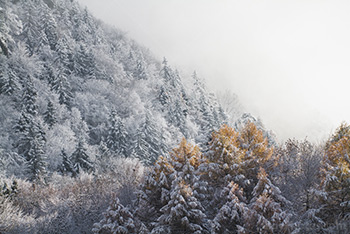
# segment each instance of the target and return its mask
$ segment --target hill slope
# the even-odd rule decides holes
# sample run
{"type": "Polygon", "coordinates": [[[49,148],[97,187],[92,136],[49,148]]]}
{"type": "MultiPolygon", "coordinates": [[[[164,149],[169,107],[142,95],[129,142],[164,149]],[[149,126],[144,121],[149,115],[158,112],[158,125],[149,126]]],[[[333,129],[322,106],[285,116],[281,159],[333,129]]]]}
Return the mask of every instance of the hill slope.
{"type": "Polygon", "coordinates": [[[1,0],[0,49],[0,63],[0,147],[3,164],[8,168],[7,172],[11,174],[27,169],[22,175],[38,177],[36,172],[66,170],[65,160],[69,160],[75,170],[89,170],[95,167],[99,159],[107,153],[111,156],[137,157],[147,163],[151,163],[160,155],[167,151],[183,137],[199,142],[206,142],[210,132],[227,120],[224,112],[213,95],[208,93],[203,82],[195,73],[184,81],[179,72],[171,68],[165,58],[162,63],[155,59],[147,49],[141,47],[118,30],[110,27],[95,19],[86,9],[82,9],[77,2],[68,0],[51,0],[11,1],[1,0]]]}

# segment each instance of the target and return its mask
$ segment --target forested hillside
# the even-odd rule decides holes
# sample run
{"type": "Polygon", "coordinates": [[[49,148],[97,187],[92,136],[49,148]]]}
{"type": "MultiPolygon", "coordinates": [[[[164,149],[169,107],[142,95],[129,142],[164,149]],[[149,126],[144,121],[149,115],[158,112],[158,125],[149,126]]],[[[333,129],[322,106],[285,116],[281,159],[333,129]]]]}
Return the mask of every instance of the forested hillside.
{"type": "Polygon", "coordinates": [[[227,118],[214,95],[207,92],[203,80],[193,73],[192,77],[183,78],[177,70],[172,68],[165,58],[161,61],[157,61],[148,50],[140,46],[123,33],[96,20],[86,9],[82,9],[76,1],[60,0],[17,1],[1,0],[1,12],[0,97],[0,126],[1,136],[0,147],[7,173],[33,180],[44,179],[47,173],[60,172],[75,174],[81,170],[88,171],[99,169],[101,156],[140,158],[146,164],[153,163],[159,155],[169,151],[183,137],[201,143],[207,140],[211,131],[218,128],[227,118]]]}
{"type": "Polygon", "coordinates": [[[261,120],[243,112],[236,95],[221,91],[218,98],[207,90],[204,82],[194,71],[191,77],[184,76],[164,58],[159,60],[124,33],[97,20],[74,0],[0,0],[0,233],[165,233],[241,233],[350,233],[350,126],[344,122],[327,141],[318,145],[309,142],[290,139],[280,145],[272,131],[265,129],[261,120]]]}

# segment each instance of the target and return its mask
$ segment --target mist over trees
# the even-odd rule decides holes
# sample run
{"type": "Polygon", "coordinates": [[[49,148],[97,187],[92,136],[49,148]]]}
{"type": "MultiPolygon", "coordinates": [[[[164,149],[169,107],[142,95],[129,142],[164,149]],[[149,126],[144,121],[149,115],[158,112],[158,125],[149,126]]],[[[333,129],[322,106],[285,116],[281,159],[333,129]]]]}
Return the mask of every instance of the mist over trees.
{"type": "Polygon", "coordinates": [[[350,127],[344,122],[325,144],[316,145],[309,142],[291,139],[280,145],[273,131],[265,128],[261,120],[244,111],[235,94],[229,91],[215,95],[209,92],[203,79],[194,72],[191,77],[185,77],[164,58],[160,62],[145,48],[141,47],[124,33],[97,20],[74,0],[0,0],[0,233],[347,233],[350,229],[349,217],[350,213],[350,173],[349,148],[350,127]]]}

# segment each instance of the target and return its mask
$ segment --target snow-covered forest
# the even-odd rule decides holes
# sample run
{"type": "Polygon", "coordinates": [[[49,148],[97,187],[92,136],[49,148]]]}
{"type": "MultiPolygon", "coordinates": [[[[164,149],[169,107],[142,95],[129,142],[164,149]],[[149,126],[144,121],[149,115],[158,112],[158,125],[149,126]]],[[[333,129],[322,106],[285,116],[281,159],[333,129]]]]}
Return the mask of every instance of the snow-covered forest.
{"type": "Polygon", "coordinates": [[[203,79],[194,72],[192,76],[186,77],[165,59],[159,60],[123,32],[96,19],[74,0],[0,0],[0,233],[215,233],[350,233],[350,125],[342,124],[326,143],[318,145],[305,141],[289,140],[280,145],[273,132],[265,128],[261,120],[245,112],[234,93],[224,92],[217,96],[209,92],[203,79]]]}

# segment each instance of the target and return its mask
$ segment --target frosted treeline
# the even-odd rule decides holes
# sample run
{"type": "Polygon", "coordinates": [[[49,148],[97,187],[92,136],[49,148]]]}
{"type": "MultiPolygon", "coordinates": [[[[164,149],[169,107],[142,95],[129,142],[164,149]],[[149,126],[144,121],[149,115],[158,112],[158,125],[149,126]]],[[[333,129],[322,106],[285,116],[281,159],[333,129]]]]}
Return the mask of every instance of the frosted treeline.
{"type": "MultiPolygon", "coordinates": [[[[158,62],[149,51],[127,37],[124,33],[97,20],[85,9],[81,8],[76,1],[62,0],[41,0],[19,1],[1,0],[0,17],[0,39],[1,43],[0,58],[0,149],[2,162],[2,168],[6,169],[5,174],[39,181],[43,181],[54,172],[76,176],[80,172],[102,171],[111,165],[104,162],[111,157],[138,158],[147,165],[152,164],[158,156],[166,153],[184,137],[199,143],[206,142],[212,131],[229,119],[213,94],[209,94],[202,79],[194,73],[189,77],[184,77],[164,59],[158,62]]],[[[239,115],[234,113],[232,117],[237,119],[239,115]]]]}

